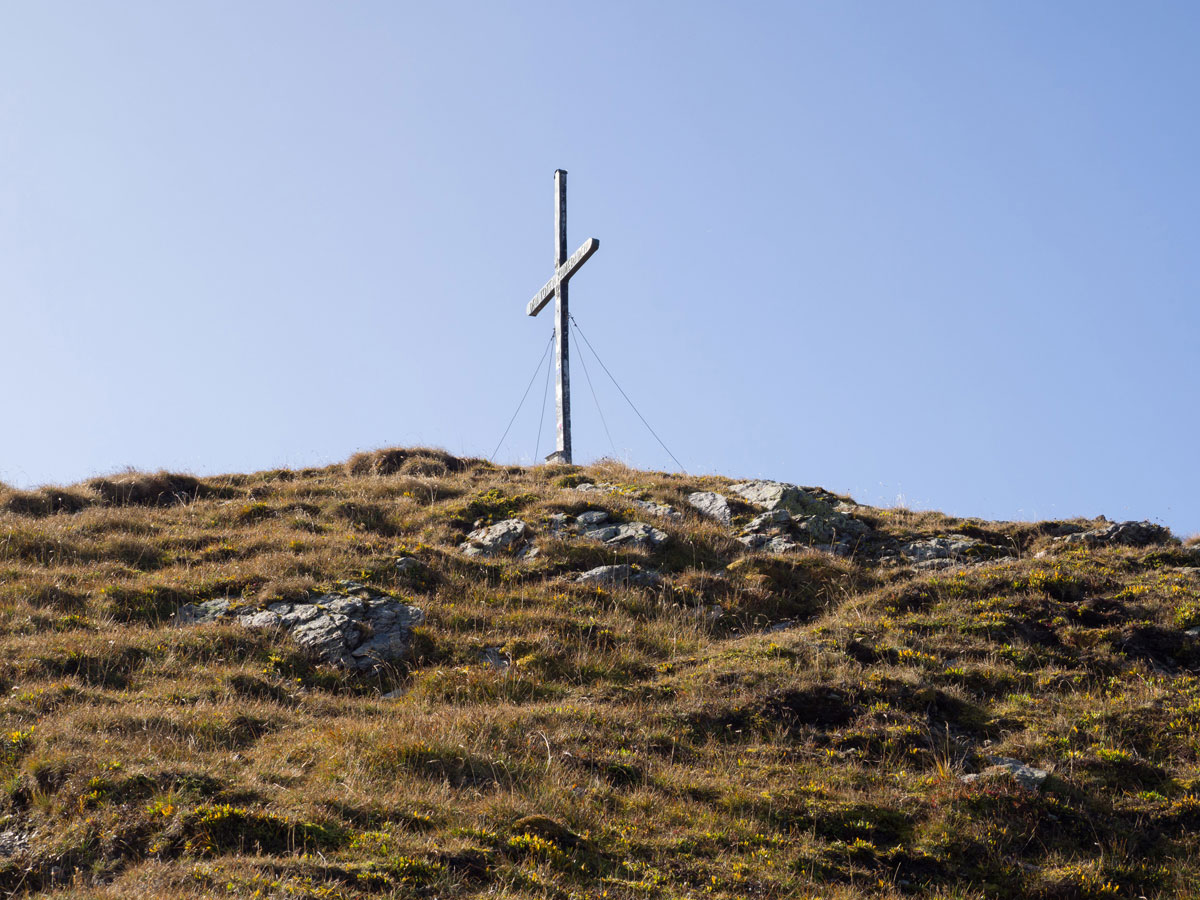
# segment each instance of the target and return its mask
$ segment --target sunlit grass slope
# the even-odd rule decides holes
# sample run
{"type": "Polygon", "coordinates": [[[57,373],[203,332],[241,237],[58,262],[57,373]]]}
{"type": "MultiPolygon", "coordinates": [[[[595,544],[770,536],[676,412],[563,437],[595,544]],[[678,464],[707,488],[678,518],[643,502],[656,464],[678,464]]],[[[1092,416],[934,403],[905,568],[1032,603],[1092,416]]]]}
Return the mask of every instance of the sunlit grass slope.
{"type": "Polygon", "coordinates": [[[692,491],[729,493],[730,479],[633,471],[620,466],[505,468],[422,449],[359,455],[344,466],[205,478],[128,474],[67,488],[0,492],[0,896],[42,893],[84,897],[437,897],[638,898],[713,897],[1164,897],[1200,895],[1200,642],[1186,630],[1200,623],[1200,550],[1171,539],[1144,547],[1068,545],[1061,523],[996,523],[894,509],[853,508],[871,531],[850,557],[812,548],[776,556],[752,552],[735,537],[756,511],[735,504],[732,526],[702,517],[686,501],[692,491]],[[316,665],[285,635],[227,624],[174,627],[171,617],[182,604],[223,597],[251,607],[335,589],[345,579],[403,598],[426,612],[409,661],[363,675],[316,665]],[[654,550],[614,548],[548,527],[552,516],[595,509],[656,526],[669,538],[654,550]],[[982,551],[961,565],[934,572],[887,559],[887,546],[955,533],[981,542],[982,551]],[[516,517],[530,525],[537,555],[469,559],[457,547],[476,525],[516,517]],[[613,562],[662,573],[655,587],[583,586],[574,575],[613,562]],[[1032,789],[992,763],[1007,757],[1051,773],[1032,789]],[[674,506],[681,518],[653,517],[630,499],[674,506]],[[585,481],[618,485],[614,494],[575,490],[585,481]],[[405,555],[421,561],[416,575],[394,564],[405,555]]]}

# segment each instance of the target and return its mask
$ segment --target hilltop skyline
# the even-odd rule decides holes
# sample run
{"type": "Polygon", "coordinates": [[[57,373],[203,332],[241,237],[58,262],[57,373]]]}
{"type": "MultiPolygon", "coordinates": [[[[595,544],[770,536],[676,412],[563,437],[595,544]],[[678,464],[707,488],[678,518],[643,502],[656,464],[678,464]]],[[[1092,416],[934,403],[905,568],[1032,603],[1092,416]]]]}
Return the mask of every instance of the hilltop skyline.
{"type": "MultiPolygon", "coordinates": [[[[769,477],[850,494],[861,501],[1003,520],[1092,516],[1159,521],[1183,536],[1200,532],[1200,479],[1194,463],[1199,283],[1195,104],[1200,13],[1182,2],[1135,9],[1118,3],[965,7],[952,3],[825,5],[611,4],[600,10],[547,4],[419,6],[274,3],[8,5],[0,14],[0,159],[0,288],[9,339],[0,374],[10,389],[0,480],[18,487],[75,481],[128,467],[214,473],[327,464],[376,446],[433,445],[467,457],[491,454],[547,340],[549,323],[523,314],[551,264],[553,169],[571,171],[569,248],[595,235],[605,246],[572,288],[572,310],[599,353],[688,472],[769,477]]],[[[601,423],[581,369],[575,369],[575,455],[582,462],[610,455],[641,468],[675,468],[599,371],[590,372],[608,421],[601,423]]],[[[540,381],[497,457],[500,462],[534,462],[540,381]]],[[[540,456],[553,436],[552,402],[546,406],[540,456]]]]}

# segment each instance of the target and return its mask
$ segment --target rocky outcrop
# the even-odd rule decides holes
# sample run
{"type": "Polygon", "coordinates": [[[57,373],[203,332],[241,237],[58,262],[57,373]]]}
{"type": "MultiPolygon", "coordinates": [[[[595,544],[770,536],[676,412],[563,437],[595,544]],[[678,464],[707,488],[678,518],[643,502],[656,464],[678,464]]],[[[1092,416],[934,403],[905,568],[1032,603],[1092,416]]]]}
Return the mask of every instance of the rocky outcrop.
{"type": "Polygon", "coordinates": [[[220,598],[196,604],[190,603],[182,605],[177,611],[172,622],[177,626],[201,625],[216,622],[229,615],[231,610],[231,602],[224,598],[220,598]]]}
{"type": "Polygon", "coordinates": [[[804,546],[822,549],[841,555],[851,555],[871,530],[868,525],[847,512],[859,508],[854,504],[839,502],[836,509],[830,495],[820,496],[818,492],[782,482],[766,481],[749,481],[732,485],[731,490],[749,503],[766,510],[749,522],[737,539],[750,548],[771,553],[787,552],[804,546]]]}
{"type": "Polygon", "coordinates": [[[524,547],[529,530],[527,524],[521,520],[516,518],[503,520],[492,525],[479,528],[469,533],[468,539],[458,547],[465,555],[473,557],[490,557],[513,552],[524,547]]]}
{"type": "Polygon", "coordinates": [[[777,554],[799,549],[799,545],[791,539],[792,516],[784,509],[773,509],[759,515],[748,523],[742,534],[736,539],[751,549],[777,554]]]}
{"type": "Polygon", "coordinates": [[[800,545],[786,537],[781,535],[743,534],[736,539],[751,549],[773,554],[780,554],[800,549],[800,545]]]}
{"type": "Polygon", "coordinates": [[[1091,547],[1106,545],[1117,545],[1140,547],[1150,544],[1168,542],[1171,538],[1170,530],[1162,526],[1146,521],[1129,521],[1120,523],[1115,523],[1102,528],[1066,535],[1055,539],[1054,543],[1066,546],[1081,545],[1091,547]]]}
{"type": "Polygon", "coordinates": [[[658,583],[660,579],[659,574],[651,570],[645,570],[629,565],[606,565],[589,570],[578,575],[574,580],[577,584],[652,586],[658,583]]]}
{"type": "Polygon", "coordinates": [[[480,657],[482,664],[497,669],[508,669],[512,663],[510,655],[501,647],[489,647],[482,650],[480,657]]]}
{"type": "Polygon", "coordinates": [[[769,509],[749,522],[737,539],[747,547],[769,553],[784,553],[804,547],[814,547],[842,555],[850,555],[870,530],[866,524],[825,504],[825,512],[819,515],[794,515],[781,505],[769,509]]]}
{"type": "Polygon", "coordinates": [[[813,493],[795,485],[774,481],[754,480],[733,484],[730,490],[751,504],[769,510],[782,509],[797,515],[809,515],[826,516],[834,512],[833,507],[813,493]]]}
{"type": "Polygon", "coordinates": [[[985,776],[1008,774],[1012,776],[1020,786],[1027,790],[1034,791],[1040,790],[1043,784],[1049,776],[1048,771],[1029,766],[1014,758],[996,756],[992,756],[987,758],[992,765],[982,773],[961,776],[960,780],[964,783],[970,784],[985,776]]]}
{"type": "Polygon", "coordinates": [[[406,578],[416,578],[423,574],[424,568],[421,562],[415,558],[410,556],[405,556],[397,559],[395,563],[395,568],[397,575],[406,578]]]}
{"type": "Polygon", "coordinates": [[[624,502],[643,511],[672,520],[678,521],[682,519],[682,513],[670,506],[639,498],[628,489],[608,483],[592,483],[588,482],[576,486],[575,490],[587,493],[597,493],[617,496],[624,502]]]}
{"type": "Polygon", "coordinates": [[[309,602],[276,602],[262,609],[247,610],[233,608],[228,600],[219,599],[200,604],[184,604],[176,614],[175,623],[180,626],[210,623],[229,620],[248,628],[266,628],[286,631],[293,640],[312,654],[317,661],[348,669],[367,670],[406,658],[411,648],[413,628],[423,623],[425,614],[419,609],[390,597],[375,595],[361,585],[347,584],[343,588],[347,593],[328,593],[309,602]]]}
{"type": "Polygon", "coordinates": [[[580,534],[590,539],[600,541],[610,546],[629,547],[651,551],[656,549],[666,542],[669,537],[666,533],[645,523],[637,522],[616,524],[603,524],[581,530],[580,534]]]}
{"type": "Polygon", "coordinates": [[[702,514],[726,525],[732,524],[732,512],[727,498],[720,494],[713,492],[702,491],[693,493],[688,496],[688,503],[702,514]]]}
{"type": "Polygon", "coordinates": [[[980,541],[961,535],[951,535],[946,537],[938,537],[913,541],[904,544],[899,548],[904,557],[911,562],[918,563],[933,561],[962,559],[973,553],[977,553],[986,546],[980,541]]]}
{"type": "Polygon", "coordinates": [[[4,831],[0,831],[0,858],[10,857],[17,855],[26,849],[28,845],[28,835],[22,833],[14,830],[8,830],[4,831]]]}
{"type": "Polygon", "coordinates": [[[613,546],[632,547],[649,551],[656,549],[668,540],[669,536],[663,531],[642,522],[612,523],[610,514],[604,510],[589,510],[579,514],[575,519],[575,527],[578,534],[583,537],[613,546]]]}

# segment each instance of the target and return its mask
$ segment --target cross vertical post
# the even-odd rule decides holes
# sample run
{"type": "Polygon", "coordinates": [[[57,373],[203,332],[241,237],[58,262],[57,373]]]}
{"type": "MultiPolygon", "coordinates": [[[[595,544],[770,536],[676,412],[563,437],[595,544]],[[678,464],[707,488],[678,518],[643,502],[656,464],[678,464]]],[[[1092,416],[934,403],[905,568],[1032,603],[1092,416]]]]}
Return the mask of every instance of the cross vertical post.
{"type": "MultiPolygon", "coordinates": [[[[547,460],[568,464],[572,462],[568,328],[569,324],[568,279],[561,279],[555,288],[555,314],[557,441],[556,452],[547,460]]],[[[567,217],[566,206],[567,174],[565,170],[557,169],[554,174],[556,203],[555,214],[555,256],[554,263],[556,271],[567,262],[567,217]]]]}
{"type": "Polygon", "coordinates": [[[555,313],[557,441],[556,450],[546,458],[547,462],[559,462],[568,464],[572,463],[572,446],[570,410],[569,351],[568,339],[569,328],[568,281],[599,247],[598,239],[590,238],[568,258],[567,254],[566,171],[559,169],[554,172],[555,192],[555,241],[554,274],[527,305],[527,315],[536,316],[547,304],[552,296],[555,301],[555,313]]]}

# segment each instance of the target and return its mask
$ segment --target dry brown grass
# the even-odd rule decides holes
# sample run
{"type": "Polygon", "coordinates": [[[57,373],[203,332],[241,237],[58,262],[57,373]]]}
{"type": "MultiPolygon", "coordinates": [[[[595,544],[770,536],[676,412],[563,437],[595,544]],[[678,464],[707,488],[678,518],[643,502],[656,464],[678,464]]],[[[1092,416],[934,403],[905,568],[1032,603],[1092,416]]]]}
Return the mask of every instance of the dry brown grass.
{"type": "Polygon", "coordinates": [[[1185,546],[1059,551],[1053,525],[962,520],[933,513],[861,509],[878,531],[855,560],[813,551],[776,558],[753,553],[685,505],[690,490],[725,490],[727,479],[639,472],[617,464],[527,469],[456,459],[441,451],[393,449],[358,455],[342,467],[209,478],[133,473],[78,487],[0,494],[0,834],[20,835],[20,850],[0,857],[0,893],[97,897],[879,897],[1169,897],[1197,892],[1196,828],[1200,823],[1200,654],[1183,629],[1200,624],[1200,584],[1185,546]],[[284,638],[231,625],[171,628],[178,604],[223,596],[247,605],[328,589],[344,578],[404,597],[427,611],[412,664],[358,676],[316,666],[284,638]],[[671,538],[657,553],[615,549],[545,533],[548,516],[602,507],[618,518],[647,519],[628,496],[672,504],[685,513],[680,521],[654,520],[671,538]],[[940,574],[877,565],[870,555],[886,542],[953,533],[973,535],[1010,557],[940,574]],[[528,561],[467,559],[455,549],[473,523],[514,515],[533,525],[541,555],[528,561]],[[654,589],[587,589],[571,580],[583,568],[621,561],[661,570],[664,582],[654,589]],[[1011,755],[1055,773],[1041,793],[992,774],[966,785],[959,776],[986,769],[988,755],[1011,755]],[[427,574],[413,583],[395,573],[397,556],[419,557],[427,574]],[[627,495],[571,490],[583,478],[622,485],[627,495]],[[502,670],[481,663],[489,647],[513,662],[502,670]]]}
{"type": "Polygon", "coordinates": [[[490,466],[486,461],[478,459],[464,459],[456,457],[443,450],[432,448],[390,448],[354,454],[345,464],[346,474],[353,476],[367,475],[388,476],[401,474],[439,477],[462,472],[468,469],[490,466]]]}

